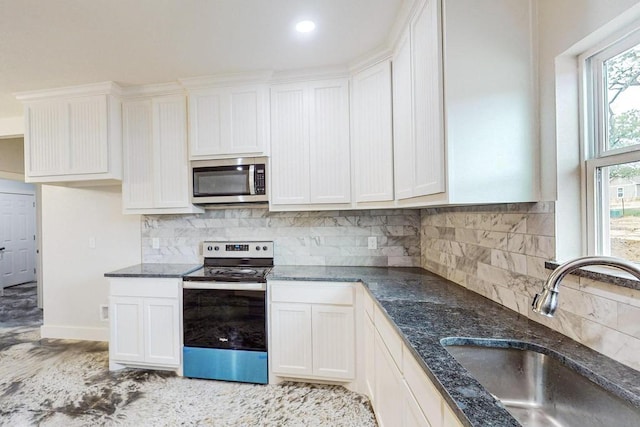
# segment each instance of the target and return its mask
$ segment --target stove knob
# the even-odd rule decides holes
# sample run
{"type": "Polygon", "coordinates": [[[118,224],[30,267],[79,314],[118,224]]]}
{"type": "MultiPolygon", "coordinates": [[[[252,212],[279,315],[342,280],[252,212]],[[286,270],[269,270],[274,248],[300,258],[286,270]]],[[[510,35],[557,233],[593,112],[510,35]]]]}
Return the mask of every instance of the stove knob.
{"type": "Polygon", "coordinates": [[[260,246],[256,246],[255,250],[256,248],[256,251],[260,251],[261,247],[260,249],[260,246]]]}
{"type": "Polygon", "coordinates": [[[213,250],[212,246],[208,246],[207,249],[207,251],[212,251],[213,250]]]}
{"type": "Polygon", "coordinates": [[[219,251],[220,247],[219,249],[219,246],[215,246],[214,249],[215,251],[219,251]]]}
{"type": "Polygon", "coordinates": [[[267,246],[263,246],[262,249],[263,251],[267,251],[268,250],[267,246]]]}

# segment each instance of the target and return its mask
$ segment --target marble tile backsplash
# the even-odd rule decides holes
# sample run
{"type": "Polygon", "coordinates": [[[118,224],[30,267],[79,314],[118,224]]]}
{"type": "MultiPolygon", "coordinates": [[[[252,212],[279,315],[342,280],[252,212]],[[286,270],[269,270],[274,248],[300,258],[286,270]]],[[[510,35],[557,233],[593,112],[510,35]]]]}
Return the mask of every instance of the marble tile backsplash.
{"type": "Polygon", "coordinates": [[[544,262],[555,258],[555,219],[553,203],[523,203],[479,206],[425,209],[421,211],[421,249],[422,267],[448,279],[522,314],[633,368],[640,370],[640,291],[634,290],[575,276],[567,276],[562,283],[559,308],[554,318],[547,318],[531,312],[531,299],[541,288],[550,271],[545,270],[544,262]]]}
{"type": "Polygon", "coordinates": [[[389,266],[420,266],[420,210],[328,211],[322,212],[269,212],[265,209],[224,209],[220,210],[207,210],[204,214],[142,216],[142,260],[146,263],[202,263],[201,242],[207,240],[273,240],[275,244],[274,262],[278,265],[389,266]],[[368,249],[369,237],[376,237],[376,249],[368,249]],[[153,238],[159,239],[159,249],[153,249],[153,238]]]}

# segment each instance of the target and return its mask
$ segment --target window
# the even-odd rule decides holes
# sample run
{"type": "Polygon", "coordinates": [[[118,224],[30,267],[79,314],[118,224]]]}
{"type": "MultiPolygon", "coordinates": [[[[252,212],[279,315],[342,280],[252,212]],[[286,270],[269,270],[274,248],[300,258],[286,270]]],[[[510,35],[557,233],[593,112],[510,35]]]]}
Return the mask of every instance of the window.
{"type": "Polygon", "coordinates": [[[637,32],[601,50],[584,57],[586,116],[584,133],[586,138],[585,155],[588,244],[589,253],[616,256],[640,262],[640,195],[637,190],[640,183],[640,32],[637,32]]]}

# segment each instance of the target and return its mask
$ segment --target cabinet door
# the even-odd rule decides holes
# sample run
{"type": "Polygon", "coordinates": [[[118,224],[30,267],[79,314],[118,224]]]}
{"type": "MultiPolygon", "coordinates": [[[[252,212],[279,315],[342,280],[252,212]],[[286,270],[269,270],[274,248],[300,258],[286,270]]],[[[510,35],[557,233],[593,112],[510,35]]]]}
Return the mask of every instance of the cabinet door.
{"type": "Polygon", "coordinates": [[[356,74],[352,78],[351,119],[352,125],[352,133],[351,138],[354,170],[355,198],[357,202],[382,201],[393,200],[393,146],[391,105],[392,101],[390,61],[384,61],[356,74]]]}
{"type": "Polygon", "coordinates": [[[375,366],[375,337],[376,333],[374,323],[366,313],[364,316],[364,352],[365,374],[365,393],[368,395],[373,406],[376,407],[377,403],[375,392],[375,379],[376,375],[375,366]]]}
{"type": "Polygon", "coordinates": [[[309,145],[310,203],[347,203],[351,201],[350,157],[348,91],[348,79],[331,81],[313,82],[309,84],[309,145]]]}
{"type": "Polygon", "coordinates": [[[245,86],[214,88],[192,91],[189,95],[189,106],[190,154],[192,158],[249,154],[263,154],[268,136],[268,93],[266,85],[249,85],[245,86]]]}
{"type": "Polygon", "coordinates": [[[154,172],[153,168],[154,156],[153,138],[152,107],[151,100],[143,100],[127,101],[123,102],[123,160],[124,164],[123,179],[123,209],[152,208],[154,200],[154,172]]]}
{"type": "Polygon", "coordinates": [[[267,95],[265,86],[257,85],[232,88],[227,89],[226,98],[229,106],[223,110],[223,134],[224,140],[227,144],[224,148],[227,153],[237,154],[256,153],[263,153],[268,135],[267,95]]]}
{"type": "Polygon", "coordinates": [[[143,299],[138,297],[110,296],[110,341],[109,345],[110,359],[116,362],[144,362],[145,357],[144,352],[143,303],[143,299]]]}
{"type": "Polygon", "coordinates": [[[435,427],[430,425],[424,414],[422,412],[414,396],[406,383],[403,383],[404,388],[403,411],[403,416],[402,425],[405,427],[435,427]]]}
{"type": "Polygon", "coordinates": [[[442,427],[442,400],[439,392],[424,372],[412,354],[405,348],[402,364],[406,383],[411,393],[421,410],[420,412],[426,416],[431,427],[442,427]]]}
{"type": "Polygon", "coordinates": [[[325,305],[312,305],[312,321],[313,375],[334,379],[353,379],[355,375],[355,330],[353,307],[348,307],[325,305]]]}
{"type": "Polygon", "coordinates": [[[305,92],[305,85],[294,84],[290,85],[278,85],[271,88],[271,177],[270,200],[272,204],[304,204],[309,202],[309,105],[305,92]]]}
{"type": "Polygon", "coordinates": [[[59,101],[45,101],[26,104],[25,143],[25,171],[27,176],[42,176],[62,174],[67,164],[66,160],[69,156],[68,135],[68,128],[66,124],[68,120],[68,110],[65,102],[59,101]]]}
{"type": "Polygon", "coordinates": [[[224,93],[222,89],[203,91],[194,91],[189,94],[189,135],[190,157],[197,158],[200,156],[215,155],[224,151],[223,145],[222,126],[222,114],[224,93]]]}
{"type": "Polygon", "coordinates": [[[95,96],[74,98],[68,102],[69,114],[69,132],[68,136],[69,152],[69,159],[68,174],[95,174],[108,172],[109,162],[108,132],[107,121],[107,95],[102,95],[95,96]]]}
{"type": "Polygon", "coordinates": [[[165,366],[179,366],[180,362],[180,322],[179,318],[180,308],[178,300],[170,298],[145,298],[143,307],[144,313],[144,332],[145,362],[157,364],[165,366]]]}
{"type": "Polygon", "coordinates": [[[411,40],[413,76],[414,108],[413,116],[414,120],[415,155],[412,160],[414,164],[414,196],[427,195],[445,191],[444,164],[444,150],[442,77],[442,61],[440,35],[441,27],[437,0],[427,0],[425,5],[411,23],[411,40]]]}
{"type": "Polygon", "coordinates": [[[376,413],[379,423],[383,427],[394,427],[402,424],[403,416],[404,385],[401,372],[398,369],[379,334],[376,334],[375,341],[375,368],[376,376],[375,383],[376,413]]]}
{"type": "Polygon", "coordinates": [[[443,402],[442,407],[443,405],[443,412],[442,427],[462,427],[463,425],[456,416],[451,409],[448,404],[443,402]]]}
{"type": "Polygon", "coordinates": [[[272,371],[277,374],[288,374],[298,376],[309,376],[313,374],[312,357],[312,314],[311,305],[307,304],[279,303],[271,303],[271,339],[270,354],[272,371]]]}
{"type": "Polygon", "coordinates": [[[416,161],[414,157],[413,119],[411,71],[411,46],[409,34],[407,31],[400,40],[393,58],[393,95],[394,173],[395,196],[398,200],[413,197],[414,175],[416,161]]]}
{"type": "Polygon", "coordinates": [[[153,98],[153,122],[154,130],[153,134],[154,156],[155,207],[161,208],[178,207],[186,207],[189,203],[188,172],[186,122],[186,98],[182,95],[173,95],[153,98]]]}

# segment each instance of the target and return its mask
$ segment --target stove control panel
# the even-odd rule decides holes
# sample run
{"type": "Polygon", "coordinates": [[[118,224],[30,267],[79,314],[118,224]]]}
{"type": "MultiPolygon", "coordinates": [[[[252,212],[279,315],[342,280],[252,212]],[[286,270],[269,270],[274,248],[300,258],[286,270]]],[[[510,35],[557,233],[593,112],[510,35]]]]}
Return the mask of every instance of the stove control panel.
{"type": "Polygon", "coordinates": [[[273,258],[273,248],[274,246],[272,241],[233,242],[205,241],[203,244],[203,254],[205,258],[273,258]]]}

